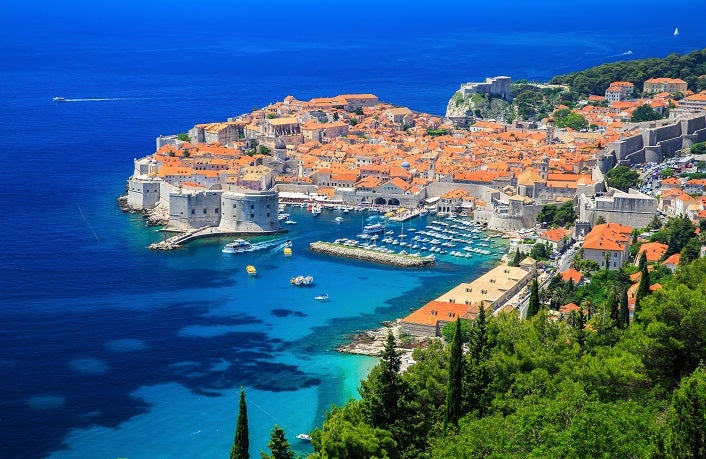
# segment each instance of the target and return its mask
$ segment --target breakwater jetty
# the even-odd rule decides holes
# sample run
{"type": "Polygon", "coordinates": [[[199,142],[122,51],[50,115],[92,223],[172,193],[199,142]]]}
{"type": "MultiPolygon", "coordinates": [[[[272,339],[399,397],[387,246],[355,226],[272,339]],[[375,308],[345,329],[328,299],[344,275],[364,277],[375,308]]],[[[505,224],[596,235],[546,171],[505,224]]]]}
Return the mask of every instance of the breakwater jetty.
{"type": "Polygon", "coordinates": [[[376,263],[402,267],[422,267],[434,265],[434,260],[433,256],[422,257],[418,256],[393,253],[383,253],[370,249],[348,246],[341,244],[318,241],[310,244],[309,249],[315,252],[340,257],[357,259],[376,263]]]}

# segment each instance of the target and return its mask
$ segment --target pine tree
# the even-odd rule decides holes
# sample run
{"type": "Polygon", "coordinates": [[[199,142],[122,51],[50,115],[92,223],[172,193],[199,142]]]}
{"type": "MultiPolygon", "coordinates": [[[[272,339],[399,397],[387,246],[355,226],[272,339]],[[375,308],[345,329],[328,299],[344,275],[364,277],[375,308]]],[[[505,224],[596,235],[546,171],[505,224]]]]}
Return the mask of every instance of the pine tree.
{"type": "Polygon", "coordinates": [[[586,337],[584,329],[587,321],[582,309],[578,311],[572,311],[570,317],[573,330],[573,334],[576,341],[580,348],[580,353],[583,354],[585,347],[585,339],[586,337]]]}
{"type": "Polygon", "coordinates": [[[620,307],[618,317],[618,328],[627,328],[629,324],[630,319],[629,318],[629,313],[628,300],[627,289],[622,289],[621,293],[620,302],[620,307]]]}
{"type": "Polygon", "coordinates": [[[462,385],[463,391],[463,414],[474,413],[478,416],[483,416],[488,402],[486,399],[487,388],[490,381],[487,366],[484,364],[488,357],[488,348],[487,325],[485,309],[481,304],[471,332],[469,347],[471,352],[464,358],[464,377],[462,385]]]}
{"type": "Polygon", "coordinates": [[[239,413],[237,419],[234,441],[230,453],[230,459],[249,459],[249,438],[247,412],[247,408],[245,400],[245,391],[244,387],[241,387],[239,409],[239,413]]]}
{"type": "Polygon", "coordinates": [[[510,265],[511,266],[516,267],[520,265],[522,255],[519,249],[517,249],[514,253],[513,259],[510,265]]]}
{"type": "Polygon", "coordinates": [[[676,458],[701,458],[706,457],[706,406],[706,370],[702,362],[690,376],[683,378],[679,388],[674,391],[670,408],[668,412],[665,433],[665,446],[667,457],[676,458]]]}
{"type": "Polygon", "coordinates": [[[485,358],[488,343],[486,313],[485,309],[482,303],[480,305],[478,314],[474,322],[474,326],[471,331],[470,343],[471,353],[471,358],[477,363],[482,362],[485,358]]]}
{"type": "Polygon", "coordinates": [[[296,455],[292,450],[290,445],[285,436],[283,429],[276,425],[275,425],[271,433],[270,440],[267,445],[271,452],[271,456],[261,451],[261,459],[295,459],[296,455]]]}
{"type": "Polygon", "coordinates": [[[613,322],[613,326],[617,325],[619,320],[619,300],[618,293],[612,288],[608,295],[606,302],[606,308],[609,313],[609,315],[613,322]]]}
{"type": "Polygon", "coordinates": [[[361,383],[360,391],[362,398],[362,406],[367,422],[374,427],[388,429],[399,417],[399,402],[404,392],[404,384],[400,377],[401,359],[400,353],[396,349],[396,342],[393,334],[389,330],[386,343],[381,354],[381,361],[371,372],[368,378],[361,383]]]}
{"type": "Polygon", "coordinates": [[[451,345],[450,366],[447,386],[446,403],[446,410],[444,422],[444,429],[450,424],[456,425],[462,414],[462,400],[463,362],[462,336],[461,327],[461,319],[457,317],[455,331],[451,345]]]}
{"type": "Polygon", "coordinates": [[[539,312],[539,290],[537,278],[535,277],[532,282],[531,287],[529,301],[526,316],[527,319],[531,318],[539,312]]]}

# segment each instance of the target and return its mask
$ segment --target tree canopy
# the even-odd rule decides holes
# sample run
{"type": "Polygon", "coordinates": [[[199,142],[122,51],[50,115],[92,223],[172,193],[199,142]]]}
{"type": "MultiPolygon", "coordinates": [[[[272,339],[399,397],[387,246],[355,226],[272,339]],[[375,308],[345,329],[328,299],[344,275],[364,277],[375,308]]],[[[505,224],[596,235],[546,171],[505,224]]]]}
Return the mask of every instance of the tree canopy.
{"type": "Polygon", "coordinates": [[[618,166],[605,173],[606,180],[609,186],[627,192],[629,188],[633,187],[640,182],[640,178],[638,172],[626,166],[618,166]]]}
{"type": "Polygon", "coordinates": [[[557,110],[552,114],[556,127],[562,128],[564,127],[568,127],[576,131],[580,131],[588,127],[588,123],[585,117],[567,108],[557,110]]]}
{"type": "Polygon", "coordinates": [[[582,312],[558,316],[541,309],[525,320],[516,313],[479,314],[475,321],[463,320],[449,324],[463,338],[448,344],[439,339],[414,351],[415,363],[403,373],[381,378],[385,371],[396,367],[396,357],[388,347],[377,369],[362,383],[361,400],[352,400],[343,407],[332,407],[322,427],[311,434],[315,452],[310,458],[390,458],[529,457],[705,457],[706,371],[701,363],[706,357],[706,259],[697,259],[671,275],[656,266],[648,275],[664,286],[643,298],[639,321],[630,321],[627,307],[627,287],[632,284],[627,272],[600,270],[587,285],[577,287],[557,279],[547,288],[564,291],[564,300],[580,304],[582,312]],[[396,418],[384,415],[372,420],[369,410],[372,405],[381,408],[382,386],[395,380],[391,387],[403,388],[394,404],[396,418]],[[462,392],[460,411],[457,396],[448,393],[457,389],[460,371],[462,392]],[[458,424],[444,420],[452,407],[458,424]],[[459,351],[465,363],[458,368],[459,351]]]}
{"type": "Polygon", "coordinates": [[[631,115],[630,120],[632,122],[636,122],[651,121],[660,119],[663,117],[658,112],[653,109],[650,105],[644,104],[634,109],[631,115]]]}
{"type": "Polygon", "coordinates": [[[617,81],[627,81],[633,83],[640,91],[644,86],[645,80],[659,77],[678,78],[687,82],[689,88],[693,90],[706,89],[701,87],[706,83],[703,79],[699,80],[699,76],[706,74],[706,48],[682,55],[675,52],[664,58],[653,58],[607,63],[581,71],[555,77],[550,80],[550,84],[566,84],[576,91],[583,95],[602,95],[611,83],[617,81]]]}

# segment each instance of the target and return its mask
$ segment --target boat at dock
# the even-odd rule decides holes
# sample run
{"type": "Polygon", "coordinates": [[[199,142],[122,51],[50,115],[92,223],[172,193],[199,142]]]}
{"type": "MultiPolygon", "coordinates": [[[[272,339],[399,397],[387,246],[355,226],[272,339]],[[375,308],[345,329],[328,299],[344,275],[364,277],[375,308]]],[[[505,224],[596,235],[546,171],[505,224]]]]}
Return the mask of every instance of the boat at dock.
{"type": "Polygon", "coordinates": [[[252,250],[252,245],[249,241],[241,239],[235,239],[235,240],[225,245],[225,246],[222,250],[223,253],[240,253],[252,250]]]}

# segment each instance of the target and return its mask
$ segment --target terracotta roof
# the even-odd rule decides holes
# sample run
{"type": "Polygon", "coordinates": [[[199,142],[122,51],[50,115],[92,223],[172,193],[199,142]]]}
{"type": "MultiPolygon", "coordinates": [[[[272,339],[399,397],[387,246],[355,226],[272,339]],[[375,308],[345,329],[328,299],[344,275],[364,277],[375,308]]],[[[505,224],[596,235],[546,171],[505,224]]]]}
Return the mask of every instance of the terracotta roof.
{"type": "Polygon", "coordinates": [[[654,263],[660,260],[667,250],[668,246],[669,245],[658,242],[649,242],[641,245],[637,253],[635,259],[638,263],[642,255],[642,253],[646,253],[646,258],[648,263],[654,263]]]}
{"type": "Polygon", "coordinates": [[[479,310],[478,306],[438,301],[431,301],[404,318],[402,322],[435,326],[440,321],[453,322],[459,317],[466,319],[474,319],[479,310]]]}
{"type": "Polygon", "coordinates": [[[561,273],[560,274],[562,279],[567,283],[570,279],[575,284],[579,283],[585,278],[581,272],[571,268],[561,273]]]}

